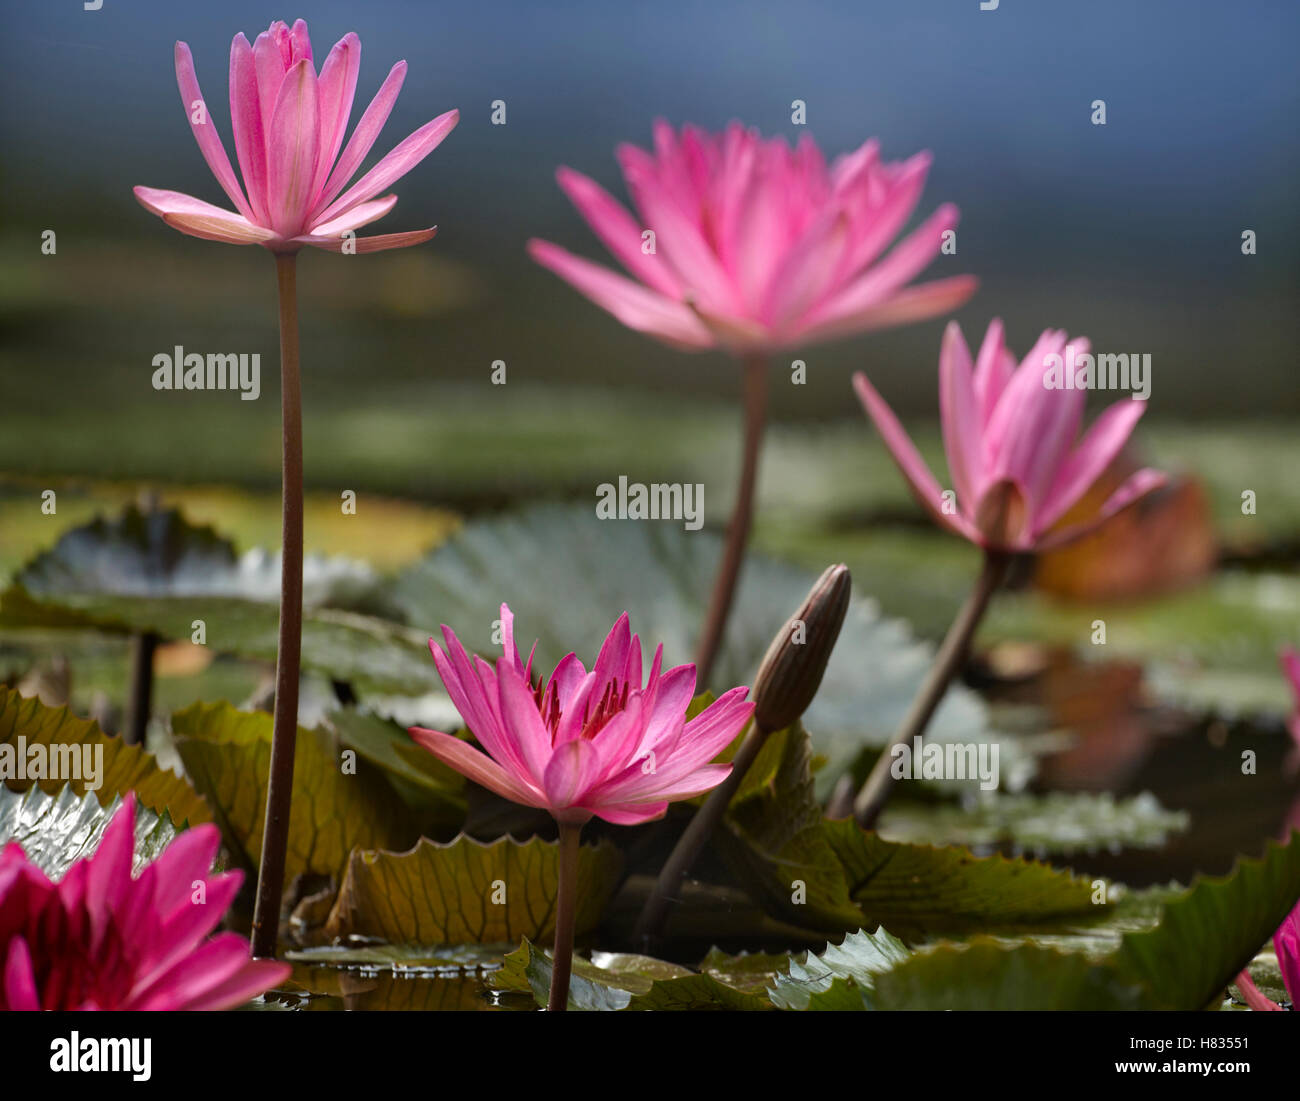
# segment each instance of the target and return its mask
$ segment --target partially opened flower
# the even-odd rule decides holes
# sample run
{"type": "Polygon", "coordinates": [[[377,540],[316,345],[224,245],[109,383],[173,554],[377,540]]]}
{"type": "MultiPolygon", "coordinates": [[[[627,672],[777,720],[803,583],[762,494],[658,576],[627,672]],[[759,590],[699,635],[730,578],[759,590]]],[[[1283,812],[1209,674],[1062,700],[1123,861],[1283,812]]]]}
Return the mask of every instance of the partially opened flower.
{"type": "Polygon", "coordinates": [[[549,678],[533,678],[533,653],[524,664],[515,645],[511,609],[501,604],[503,654],[493,666],[476,655],[470,656],[450,628],[442,627],[446,650],[430,639],[433,660],[455,707],[486,754],[451,734],[415,727],[411,736],[443,762],[508,800],[549,811],[560,827],[554,949],[548,1009],[566,1010],[572,961],[581,829],[594,815],[617,825],[634,825],[662,816],[670,804],[715,788],[731,773],[731,765],[710,763],[744,728],[753,710],[745,687],[731,688],[692,720],[685,716],[695,691],[695,667],[689,664],[662,671],[662,646],[657,648],[647,677],[639,637],[631,633],[626,612],[614,625],[589,671],[572,652],[558,663],[549,678]]]}
{"type": "MultiPolygon", "coordinates": [[[[1300,1007],[1300,901],[1275,933],[1273,939],[1275,953],[1285,988],[1293,1007],[1300,1007]]],[[[1257,1011],[1275,1011],[1283,1008],[1262,994],[1251,978],[1248,970],[1242,970],[1236,981],[1244,999],[1251,1008],[1257,1011]]]]}
{"type": "Polygon", "coordinates": [[[963,275],[914,286],[910,283],[940,252],[946,232],[957,226],[958,209],[946,203],[885,256],[917,206],[931,160],[926,152],[899,163],[883,161],[875,139],[828,165],[814,140],[804,135],[792,150],[783,137],[765,139],[736,122],[717,135],[687,124],[679,132],[663,120],[655,122],[652,152],[624,143],[616,154],[637,213],[633,215],[594,181],[566,167],[557,172],[559,184],[599,238],[629,273],[630,279],[540,239],[529,242],[530,255],[629,327],[679,347],[695,350],[718,346],[738,351],[768,351],[931,317],[956,308],[975,291],[975,279],[963,275]]]}
{"type": "Polygon", "coordinates": [[[504,652],[493,666],[478,656],[469,656],[452,630],[442,627],[446,649],[429,640],[433,658],[451,699],[485,754],[453,735],[416,727],[410,731],[414,739],[445,763],[511,801],[545,809],[561,823],[582,824],[594,816],[625,826],[662,816],[670,802],[689,798],[715,787],[728,775],[731,765],[709,763],[743,729],[753,709],[744,686],[731,689],[689,722],[685,714],[695,692],[695,669],[689,664],[662,671],[662,646],[657,648],[647,677],[639,637],[631,632],[626,613],[617,620],[589,671],[572,652],[560,661],[549,678],[533,678],[532,655],[524,665],[514,643],[512,612],[502,604],[504,652]]]}
{"type": "Polygon", "coordinates": [[[218,925],[240,887],[242,872],[210,875],[220,836],[215,825],[199,825],[183,832],[133,879],[134,797],[130,793],[107,827],[95,854],[74,864],[56,885],[26,857],[18,843],[9,843],[0,854],[0,1010],[210,1010],[236,1007],[281,982],[290,972],[289,964],[248,958],[248,941],[233,933],[209,934],[218,925]]]}
{"type": "Polygon", "coordinates": [[[333,47],[317,74],[306,23],[299,19],[291,28],[277,21],[251,45],[241,32],[231,45],[229,88],[234,145],[243,185],[236,177],[213,116],[200,91],[190,50],[185,42],[175,44],[175,65],[182,103],[203,156],[236,210],[227,210],[179,192],[143,187],[133,189],[140,203],[175,228],[189,235],[232,244],[259,244],[276,252],[295,251],[305,245],[341,252],[346,233],[357,253],[410,246],[432,238],[435,228],[355,239],[355,231],[383,217],[394,206],[397,196],[380,194],[436,148],[459,120],[455,109],[440,115],[404,139],[351,187],[347,186],[375,142],[394,105],[406,74],[406,62],[396,63],[344,146],[358,78],[361,43],[356,33],[348,33],[333,47]]]}
{"type": "Polygon", "coordinates": [[[939,364],[940,408],[944,441],[952,485],[951,496],[939,484],[890,409],[861,372],[854,376],[855,390],[919,501],[941,525],[989,550],[1022,552],[1044,550],[1080,537],[1123,508],[1165,483],[1165,475],[1146,468],[1130,476],[1090,517],[1058,530],[1056,525],[1102,475],[1123,447],[1146,408],[1145,400],[1125,399],[1110,405],[1079,440],[1088,389],[1048,387],[1049,372],[1059,372],[1071,345],[1076,356],[1087,354],[1087,340],[1068,341],[1064,331],[1046,330],[1019,365],[1004,344],[1002,323],[992,321],[974,363],[958,324],[950,323],[945,333],[939,364]]]}

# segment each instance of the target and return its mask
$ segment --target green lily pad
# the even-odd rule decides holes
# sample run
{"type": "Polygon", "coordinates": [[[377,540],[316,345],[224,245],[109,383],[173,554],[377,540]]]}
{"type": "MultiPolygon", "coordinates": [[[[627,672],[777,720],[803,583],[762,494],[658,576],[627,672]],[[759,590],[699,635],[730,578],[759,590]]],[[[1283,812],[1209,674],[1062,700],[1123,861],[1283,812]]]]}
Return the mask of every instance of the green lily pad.
{"type": "MultiPolygon", "coordinates": [[[[0,786],[0,847],[10,842],[20,844],[27,858],[53,880],[59,880],[76,861],[93,856],[109,823],[122,804],[122,798],[115,798],[106,807],[92,794],[78,795],[67,785],[52,796],[33,786],[21,793],[0,786]]],[[[137,873],[160,854],[174,838],[177,831],[170,818],[137,804],[134,819],[134,849],[133,870],[137,873]]]]}
{"type": "Polygon", "coordinates": [[[872,989],[877,975],[894,967],[910,956],[909,948],[882,928],[873,933],[862,930],[849,934],[840,945],[829,944],[821,954],[806,953],[800,958],[792,958],[786,971],[777,975],[770,989],[771,1000],[778,1008],[798,1010],[828,1010],[855,1007],[853,1003],[872,989]]]}
{"type": "Polygon", "coordinates": [[[351,968],[369,973],[385,971],[410,977],[495,969],[511,948],[510,943],[453,945],[434,950],[420,945],[366,944],[321,946],[286,951],[283,956],[293,963],[351,968]]]}
{"type": "MultiPolygon", "coordinates": [[[[444,845],[422,838],[410,852],[381,852],[358,847],[351,852],[327,930],[332,937],[364,936],[399,945],[432,945],[515,942],[524,937],[547,939],[553,936],[558,877],[558,844],[535,837],[523,843],[506,836],[487,845],[463,835],[444,845]]],[[[583,846],[580,852],[576,927],[579,934],[596,927],[620,880],[623,855],[611,842],[603,841],[595,846],[583,846]]]]}
{"type": "Polygon", "coordinates": [[[1171,834],[1187,829],[1191,818],[1186,812],[1166,810],[1153,795],[1145,792],[1129,798],[1117,798],[1110,793],[1054,792],[1042,795],[994,793],[971,807],[947,804],[925,805],[897,800],[887,806],[878,825],[879,834],[888,840],[916,843],[959,844],[978,849],[1005,847],[1016,853],[1028,852],[1040,857],[1129,848],[1159,848],[1171,834]]]}
{"type": "Polygon", "coordinates": [[[966,848],[905,844],[886,840],[848,820],[826,821],[815,797],[811,771],[811,744],[806,732],[791,732],[778,768],[765,788],[732,804],[713,843],[751,894],[775,916],[805,928],[844,931],[880,924],[909,939],[998,927],[1031,926],[1084,914],[1098,916],[1089,882],[1044,864],[999,856],[977,857],[966,848]]]}
{"type": "Polygon", "coordinates": [[[370,763],[384,770],[390,781],[411,806],[420,810],[422,821],[463,821],[466,808],[466,782],[463,776],[440,761],[412,740],[406,728],[379,716],[349,708],[332,711],[325,717],[324,724],[342,744],[353,749],[370,763]]]}
{"type": "Polygon", "coordinates": [[[1009,944],[980,937],[966,945],[946,943],[918,953],[878,980],[872,1009],[1141,1009],[1198,1010],[1212,1006],[1300,898],[1300,833],[1284,846],[1270,841],[1263,858],[1242,858],[1230,876],[1201,879],[1163,902],[1158,922],[1123,934],[1110,953],[1068,952],[1038,943],[1009,944]]]}
{"type": "MultiPolygon", "coordinates": [[[[129,507],[118,519],[99,518],[65,533],[54,546],[23,567],[0,597],[0,625],[11,627],[91,627],[114,632],[155,634],[166,639],[192,639],[196,621],[203,622],[204,643],[214,651],[267,662],[275,661],[278,643],[278,561],[261,551],[237,556],[232,544],[208,527],[190,525],[176,509],[145,512],[129,507]]],[[[407,695],[439,691],[441,686],[428,655],[427,637],[367,611],[388,611],[377,576],[363,565],[316,557],[305,562],[302,669],[371,689],[407,695]]]]}
{"type": "Polygon", "coordinates": [[[768,987],[773,983],[778,975],[784,973],[790,964],[790,956],[783,954],[754,952],[732,955],[714,947],[699,964],[699,971],[732,988],[751,994],[766,995],[768,987]]]}
{"type": "MultiPolygon", "coordinates": [[[[322,730],[298,728],[285,875],[286,883],[305,872],[341,878],[353,847],[399,847],[410,844],[418,832],[382,772],[358,755],[349,760],[330,735],[322,730]]],[[[197,703],[171,716],[178,750],[191,778],[210,803],[227,844],[248,869],[260,864],[273,720],[266,712],[243,712],[222,701],[214,704],[197,703]]]]}
{"type": "MultiPolygon", "coordinates": [[[[725,984],[710,974],[693,972],[678,965],[638,955],[596,953],[592,961],[574,956],[567,1008],[574,1010],[610,1011],[627,1010],[658,1011],[703,1010],[753,1011],[772,1008],[766,997],[725,984]]],[[[551,958],[525,938],[519,949],[506,956],[501,969],[488,976],[488,984],[497,990],[532,994],[538,1005],[547,1005],[552,969],[551,958]]]]}
{"type": "Polygon", "coordinates": [[[110,799],[134,790],[139,804],[158,813],[166,812],[176,822],[183,825],[210,821],[213,813],[188,780],[158,766],[156,759],[140,746],[128,744],[118,737],[102,734],[96,722],[74,717],[66,707],[52,708],[0,685],[0,763],[11,753],[16,768],[21,745],[29,762],[34,747],[41,747],[40,755],[48,761],[46,773],[59,773],[52,778],[23,780],[5,767],[7,787],[22,791],[33,783],[51,795],[67,784],[79,797],[92,790],[110,799]],[[58,768],[53,767],[57,756],[58,768]]]}

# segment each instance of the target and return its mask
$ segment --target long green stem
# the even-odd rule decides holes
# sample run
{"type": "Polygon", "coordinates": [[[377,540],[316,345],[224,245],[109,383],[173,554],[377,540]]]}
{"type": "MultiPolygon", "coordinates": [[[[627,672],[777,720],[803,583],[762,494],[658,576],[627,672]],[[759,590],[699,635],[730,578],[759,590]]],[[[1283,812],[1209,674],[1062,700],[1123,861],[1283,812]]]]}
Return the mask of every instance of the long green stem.
{"type": "Polygon", "coordinates": [[[717,654],[725,629],[736,587],[752,522],[758,464],[765,421],[768,393],[767,364],[765,357],[755,354],[744,360],[744,418],[742,464],[735,505],[697,652],[697,686],[702,690],[707,688],[717,654]]]}
{"type": "Polygon", "coordinates": [[[559,857],[556,919],[553,952],[553,969],[548,1001],[547,1011],[565,1011],[567,1007],[573,955],[576,915],[576,902],[581,824],[559,823],[559,857]]]}
{"type": "Polygon", "coordinates": [[[279,303],[282,423],[282,570],[274,718],[263,841],[250,946],[254,957],[273,957],[277,942],[290,816],[298,710],[302,616],[303,518],[303,476],[301,398],[296,288],[296,255],[276,254],[279,303]]]}
{"type": "MultiPolygon", "coordinates": [[[[928,675],[890,744],[885,748],[852,804],[853,815],[862,828],[871,828],[892,791],[895,780],[892,769],[894,747],[907,744],[922,734],[966,657],[970,643],[992,595],[1004,578],[1010,562],[1010,555],[996,551],[987,551],[981,571],[967,599],[946,635],[928,675]]],[[[832,807],[830,813],[837,818],[839,808],[832,807]]]]}

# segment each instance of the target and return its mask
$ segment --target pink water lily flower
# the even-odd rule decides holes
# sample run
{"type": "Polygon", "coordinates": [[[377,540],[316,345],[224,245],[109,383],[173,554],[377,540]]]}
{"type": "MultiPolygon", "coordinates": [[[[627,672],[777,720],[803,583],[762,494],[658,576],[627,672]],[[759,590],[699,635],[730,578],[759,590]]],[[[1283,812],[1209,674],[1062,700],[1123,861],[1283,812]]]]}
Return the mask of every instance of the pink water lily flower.
{"type": "Polygon", "coordinates": [[[442,626],[446,650],[430,639],[433,660],[455,706],[486,754],[451,734],[412,727],[412,737],[447,765],[513,802],[545,809],[561,824],[580,825],[595,816],[619,825],[637,824],[663,815],[669,803],[703,793],[725,780],[732,766],[709,763],[746,725],[754,705],[745,701],[747,687],[731,688],[691,721],[685,715],[695,691],[695,666],[686,664],[662,672],[662,645],[656,649],[648,677],[643,679],[641,644],[624,613],[614,625],[589,672],[572,652],[558,663],[549,679],[532,681],[533,654],[524,665],[514,643],[512,612],[501,605],[504,651],[494,667],[476,655],[471,658],[450,628],[442,626]]]}
{"type": "Polygon", "coordinates": [[[293,252],[305,245],[342,252],[346,233],[354,252],[362,253],[414,245],[432,238],[437,227],[356,239],[354,231],[388,214],[397,196],[380,194],[424,159],[456,125],[459,112],[452,110],[434,119],[404,139],[351,187],[346,187],[375,142],[394,105],[406,73],[406,61],[396,63],[345,145],[344,141],[358,79],[361,44],[356,33],[348,33],[333,47],[317,74],[306,23],[299,19],[291,28],[277,21],[250,46],[242,32],[232,41],[229,78],[230,108],[236,155],[243,184],[236,177],[212,114],[200,90],[190,49],[183,41],[175,45],[175,65],[182,103],[202,155],[236,210],[232,212],[183,193],[138,186],[133,191],[143,206],[186,235],[233,244],[259,244],[275,252],[293,252]]]}
{"type": "Polygon", "coordinates": [[[239,890],[243,873],[209,874],[220,842],[216,826],[200,825],[181,833],[133,879],[134,796],[129,794],[105,830],[94,856],[76,862],[56,885],[26,857],[18,843],[9,843],[0,854],[0,1010],[212,1010],[236,1007],[281,982],[291,970],[288,964],[249,958],[247,940],[231,932],[208,938],[239,890]]]}
{"type": "Polygon", "coordinates": [[[939,362],[940,413],[952,488],[951,494],[940,486],[893,413],[862,372],[854,375],[854,388],[918,500],[942,526],[989,550],[1024,552],[1048,549],[1079,538],[1128,505],[1165,483],[1164,474],[1148,468],[1131,475],[1088,519],[1054,531],[1055,525],[1087,492],[1117,456],[1146,409],[1145,401],[1126,398],[1108,407],[1077,443],[1088,390],[1051,388],[1044,384],[1056,355],[1064,359],[1071,344],[1077,357],[1088,353],[1087,340],[1068,341],[1064,331],[1046,330],[1020,364],[1005,346],[1002,322],[993,320],[974,362],[958,324],[950,323],[945,332],[939,362]]]}
{"type": "Polygon", "coordinates": [[[940,253],[946,234],[958,224],[958,209],[946,203],[882,259],[917,206],[931,160],[926,152],[902,162],[884,162],[874,139],[828,166],[815,141],[804,135],[792,150],[784,138],[765,139],[736,122],[717,135],[687,124],[678,132],[662,119],[654,124],[652,152],[625,143],[616,152],[637,213],[631,213],[590,178],[565,167],[557,172],[558,183],[631,279],[542,240],[529,241],[530,255],[629,327],[690,351],[721,346],[737,352],[774,350],[922,319],[951,311],[974,292],[976,281],[965,274],[915,286],[908,284],[940,253]]]}

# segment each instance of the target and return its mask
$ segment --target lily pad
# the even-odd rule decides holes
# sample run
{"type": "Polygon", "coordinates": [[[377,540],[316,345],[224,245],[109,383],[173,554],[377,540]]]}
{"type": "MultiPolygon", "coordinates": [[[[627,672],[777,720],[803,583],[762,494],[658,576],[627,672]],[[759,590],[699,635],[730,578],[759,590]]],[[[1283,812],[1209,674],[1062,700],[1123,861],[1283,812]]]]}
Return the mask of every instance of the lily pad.
{"type": "Polygon", "coordinates": [[[422,822],[431,818],[463,820],[466,808],[466,782],[463,776],[414,743],[406,728],[376,715],[350,708],[332,711],[325,717],[325,725],[341,742],[384,771],[408,803],[422,812],[422,822]]]}
{"type": "MultiPolygon", "coordinates": [[[[0,847],[10,842],[20,844],[27,858],[35,864],[52,880],[59,880],[76,861],[90,857],[95,852],[110,821],[122,804],[122,798],[115,798],[106,806],[90,793],[79,796],[67,785],[51,796],[34,786],[21,793],[0,786],[0,847]]],[[[135,828],[133,870],[137,873],[160,854],[175,837],[177,831],[170,818],[137,804],[134,820],[135,828]]]]}
{"type": "Polygon", "coordinates": [[[1012,853],[1029,853],[1041,857],[1124,848],[1159,848],[1172,834],[1187,829],[1191,818],[1186,812],[1166,810],[1152,794],[1145,792],[1129,798],[1117,798],[1110,793],[1054,792],[1042,795],[994,793],[971,806],[908,803],[899,799],[886,807],[878,827],[880,835],[888,840],[932,844],[960,844],[976,849],[1008,848],[1012,853]]]}
{"type": "Polygon", "coordinates": [[[351,968],[365,973],[388,972],[399,976],[416,977],[495,969],[511,948],[510,944],[476,944],[444,946],[435,951],[420,945],[395,945],[385,944],[330,945],[285,951],[284,958],[296,963],[351,968]]]}
{"type": "MultiPolygon", "coordinates": [[[[410,852],[398,853],[356,848],[351,853],[327,930],[331,937],[365,936],[400,945],[434,945],[515,942],[524,937],[546,940],[553,936],[558,877],[558,844],[537,838],[521,843],[507,836],[487,845],[463,835],[444,845],[422,838],[410,852]]],[[[583,846],[580,851],[576,927],[580,934],[596,926],[619,883],[623,856],[611,842],[603,841],[595,846],[583,846]]]]}
{"type": "MultiPolygon", "coordinates": [[[[237,557],[232,543],[208,528],[189,524],[177,510],[142,511],[130,507],[117,519],[99,518],[64,534],[52,549],[34,558],[0,597],[0,625],[12,627],[94,627],[106,631],[155,634],[170,640],[191,640],[197,620],[203,623],[204,643],[214,651],[273,663],[278,645],[278,557],[254,550],[237,557]]],[[[371,611],[390,612],[376,574],[363,564],[312,556],[304,564],[303,670],[374,689],[406,695],[440,691],[440,684],[427,653],[427,638],[371,611]]]]}
{"type": "Polygon", "coordinates": [[[775,916],[806,928],[846,931],[877,923],[914,940],[935,934],[1039,924],[1081,914],[1098,915],[1089,883],[1045,864],[999,856],[978,857],[965,848],[905,844],[889,841],[849,820],[825,821],[813,790],[810,741],[806,733],[792,731],[779,766],[764,789],[732,803],[714,843],[747,889],[775,916]]]}
{"type": "Polygon", "coordinates": [[[47,767],[46,773],[59,772],[53,778],[22,780],[7,768],[6,785],[20,791],[34,783],[50,795],[66,785],[79,796],[93,790],[110,799],[134,790],[139,804],[159,813],[166,812],[177,824],[195,824],[212,820],[212,811],[188,780],[160,767],[154,757],[140,746],[127,744],[121,738],[102,734],[96,722],[72,716],[67,707],[52,708],[0,685],[0,762],[11,752],[16,767],[20,749],[29,762],[35,746],[52,765],[57,756],[59,768],[47,767]]]}
{"type": "Polygon", "coordinates": [[[1243,858],[1230,876],[1202,879],[1165,901],[1158,922],[1122,935],[1116,948],[1104,957],[1026,942],[1015,946],[981,937],[966,945],[942,944],[919,953],[878,980],[874,1009],[1142,1009],[1199,1010],[1212,1006],[1300,898],[1300,833],[1284,846],[1270,841],[1263,859],[1243,858]]]}
{"type": "MultiPolygon", "coordinates": [[[[341,878],[353,847],[396,847],[410,844],[417,832],[383,773],[363,758],[347,759],[328,732],[298,727],[285,874],[286,882],[305,872],[341,878]]],[[[266,712],[242,712],[223,702],[213,704],[197,703],[171,717],[177,746],[188,773],[212,806],[228,846],[249,869],[260,863],[273,722],[266,712]]]]}
{"type": "MultiPolygon", "coordinates": [[[[596,953],[591,961],[574,956],[568,1004],[570,1010],[618,1011],[727,1010],[752,1011],[772,1008],[766,997],[727,985],[708,973],[695,973],[686,968],[648,957],[624,954],[596,953]]],[[[519,949],[507,956],[501,969],[488,976],[489,985],[497,990],[532,994],[539,1005],[547,1005],[552,968],[551,957],[525,938],[519,949]]]]}
{"type": "Polygon", "coordinates": [[[854,999],[861,1000],[863,992],[872,990],[876,975],[890,969],[908,958],[910,953],[906,946],[882,928],[873,933],[862,930],[849,934],[839,945],[828,944],[822,954],[806,953],[800,958],[792,958],[786,971],[777,975],[770,990],[771,1001],[779,1008],[799,1010],[852,1008],[854,999]]]}

